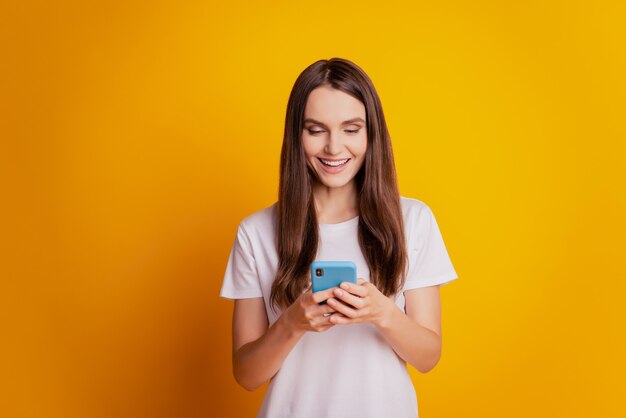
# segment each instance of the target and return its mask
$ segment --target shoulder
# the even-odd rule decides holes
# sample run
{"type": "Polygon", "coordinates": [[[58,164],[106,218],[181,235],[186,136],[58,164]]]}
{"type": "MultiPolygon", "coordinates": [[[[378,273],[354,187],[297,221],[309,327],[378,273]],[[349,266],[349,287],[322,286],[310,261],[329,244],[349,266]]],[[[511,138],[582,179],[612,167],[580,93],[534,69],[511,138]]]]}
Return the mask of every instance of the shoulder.
{"type": "Polygon", "coordinates": [[[271,205],[261,209],[248,215],[241,220],[239,224],[239,229],[243,232],[250,236],[267,236],[274,233],[274,229],[277,203],[276,202],[271,205]]]}
{"type": "Polygon", "coordinates": [[[414,198],[400,196],[403,213],[403,218],[405,235],[409,248],[418,248],[420,244],[429,234],[435,221],[434,215],[428,204],[421,200],[414,198]]]}
{"type": "Polygon", "coordinates": [[[421,219],[422,221],[432,215],[432,211],[430,207],[423,201],[415,198],[400,196],[401,205],[405,222],[412,221],[410,222],[416,221],[421,219]]]}

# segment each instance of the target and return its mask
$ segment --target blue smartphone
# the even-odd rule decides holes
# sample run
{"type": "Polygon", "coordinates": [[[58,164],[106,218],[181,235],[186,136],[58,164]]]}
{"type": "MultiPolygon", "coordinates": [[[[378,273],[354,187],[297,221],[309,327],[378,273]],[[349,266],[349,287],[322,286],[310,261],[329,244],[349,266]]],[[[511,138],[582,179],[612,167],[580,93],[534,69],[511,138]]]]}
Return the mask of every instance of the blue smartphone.
{"type": "MultiPolygon", "coordinates": [[[[311,273],[312,291],[313,293],[333,287],[338,287],[343,281],[357,284],[357,276],[355,263],[350,261],[316,261],[311,264],[311,273]]],[[[326,300],[319,303],[322,304],[326,304],[326,300]]]]}

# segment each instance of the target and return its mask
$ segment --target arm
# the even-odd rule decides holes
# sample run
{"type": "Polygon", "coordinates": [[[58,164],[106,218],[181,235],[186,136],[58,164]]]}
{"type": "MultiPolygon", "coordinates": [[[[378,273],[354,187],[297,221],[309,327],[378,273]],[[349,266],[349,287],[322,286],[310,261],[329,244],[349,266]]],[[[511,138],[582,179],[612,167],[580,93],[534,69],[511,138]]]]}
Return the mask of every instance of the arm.
{"type": "Polygon", "coordinates": [[[235,300],[233,315],[233,373],[236,381],[247,390],[252,391],[260,386],[277,372],[288,354],[305,332],[290,329],[285,323],[284,315],[280,316],[277,321],[268,328],[268,321],[265,309],[263,298],[252,298],[235,300]]]}
{"type": "Polygon", "coordinates": [[[439,361],[442,346],[439,286],[431,286],[409,290],[404,292],[406,304],[406,314],[400,310],[392,300],[381,293],[372,283],[359,279],[359,285],[342,283],[341,287],[345,290],[340,295],[337,289],[334,297],[328,300],[329,304],[335,308],[342,316],[333,315],[333,322],[339,324],[346,324],[362,322],[370,322],[374,324],[398,355],[422,373],[430,371],[439,361]]]}
{"type": "Polygon", "coordinates": [[[233,313],[233,373],[236,381],[247,390],[253,391],[276,374],[287,356],[306,331],[322,332],[334,326],[330,321],[335,311],[332,307],[317,304],[330,297],[334,288],[312,293],[310,290],[301,294],[299,298],[281,314],[279,318],[268,328],[269,323],[262,297],[236,300],[233,313]],[[328,313],[333,313],[327,317],[323,315],[328,313]]]}
{"type": "Polygon", "coordinates": [[[442,348],[440,303],[439,286],[430,286],[414,289],[404,292],[406,315],[394,303],[388,318],[379,323],[378,328],[398,355],[422,373],[425,373],[433,369],[440,359],[442,348]]]}

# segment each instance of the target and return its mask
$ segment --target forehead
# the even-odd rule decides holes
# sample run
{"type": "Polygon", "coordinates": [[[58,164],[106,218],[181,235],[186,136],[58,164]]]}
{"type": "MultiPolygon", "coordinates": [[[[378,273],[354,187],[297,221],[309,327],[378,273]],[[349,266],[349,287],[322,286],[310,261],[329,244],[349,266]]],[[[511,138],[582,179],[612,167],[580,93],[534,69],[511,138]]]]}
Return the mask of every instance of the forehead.
{"type": "Polygon", "coordinates": [[[339,125],[344,121],[359,117],[365,120],[366,116],[365,107],[362,102],[350,95],[340,90],[327,86],[321,86],[312,90],[308,97],[304,115],[307,118],[311,118],[330,125],[339,125]]]}

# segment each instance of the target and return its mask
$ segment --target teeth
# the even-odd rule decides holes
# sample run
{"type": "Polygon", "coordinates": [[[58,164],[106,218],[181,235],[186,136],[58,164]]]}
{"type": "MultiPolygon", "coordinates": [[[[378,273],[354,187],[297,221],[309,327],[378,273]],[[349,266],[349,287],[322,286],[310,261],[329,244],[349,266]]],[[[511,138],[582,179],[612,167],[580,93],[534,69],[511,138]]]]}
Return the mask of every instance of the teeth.
{"type": "Polygon", "coordinates": [[[340,166],[346,163],[349,159],[347,159],[336,161],[330,161],[322,159],[320,159],[324,165],[335,167],[340,166]]]}

